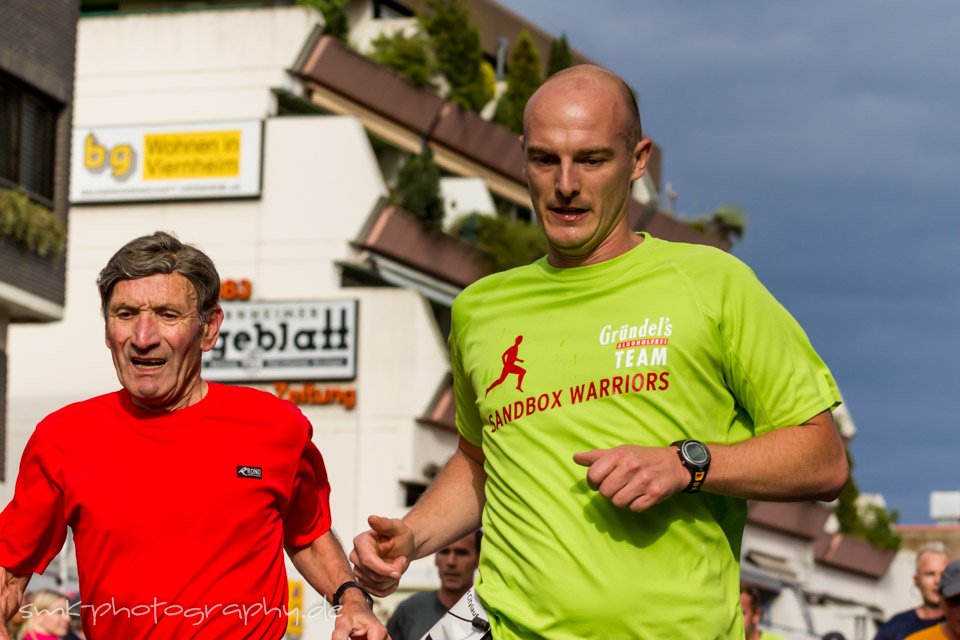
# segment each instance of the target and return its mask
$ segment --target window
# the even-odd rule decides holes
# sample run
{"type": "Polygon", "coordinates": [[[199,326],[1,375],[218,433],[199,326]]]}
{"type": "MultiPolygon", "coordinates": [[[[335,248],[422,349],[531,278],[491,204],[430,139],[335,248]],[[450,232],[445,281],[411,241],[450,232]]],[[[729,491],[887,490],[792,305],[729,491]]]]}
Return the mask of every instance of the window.
{"type": "Polygon", "coordinates": [[[375,19],[391,19],[413,17],[415,13],[398,2],[390,0],[374,0],[373,5],[373,14],[375,19]]]}
{"type": "Polygon", "coordinates": [[[60,109],[58,104],[41,93],[5,75],[0,74],[0,184],[18,186],[32,195],[41,197],[49,201],[53,201],[54,161],[57,120],[60,109]]]}
{"type": "Polygon", "coordinates": [[[422,483],[401,481],[404,497],[404,506],[408,508],[414,506],[419,499],[427,489],[428,485],[422,483]]]}

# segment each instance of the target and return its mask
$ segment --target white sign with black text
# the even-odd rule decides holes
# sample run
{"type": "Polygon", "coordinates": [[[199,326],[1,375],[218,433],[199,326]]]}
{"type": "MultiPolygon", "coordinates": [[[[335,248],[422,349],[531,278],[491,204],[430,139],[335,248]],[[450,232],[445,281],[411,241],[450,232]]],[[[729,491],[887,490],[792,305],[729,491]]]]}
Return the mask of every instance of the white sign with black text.
{"type": "Polygon", "coordinates": [[[353,380],[356,376],[357,319],[358,300],[328,300],[301,302],[221,302],[225,317],[214,349],[203,356],[204,377],[214,381],[319,380],[353,380]]]}

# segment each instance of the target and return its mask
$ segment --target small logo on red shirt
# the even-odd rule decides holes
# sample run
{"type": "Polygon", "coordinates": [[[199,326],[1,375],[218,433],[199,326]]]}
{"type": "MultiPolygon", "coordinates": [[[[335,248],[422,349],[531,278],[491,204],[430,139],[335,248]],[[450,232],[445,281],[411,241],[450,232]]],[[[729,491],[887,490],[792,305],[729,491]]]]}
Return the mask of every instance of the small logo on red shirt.
{"type": "Polygon", "coordinates": [[[523,339],[523,335],[518,335],[515,340],[514,344],[506,349],[501,356],[503,366],[500,375],[486,390],[486,396],[493,389],[503,383],[509,375],[514,374],[518,376],[516,389],[522,392],[522,382],[527,370],[516,364],[524,362],[518,355],[519,347],[523,339]]]}
{"type": "Polygon", "coordinates": [[[262,468],[253,466],[237,466],[236,473],[238,478],[243,478],[262,479],[262,468]]]}

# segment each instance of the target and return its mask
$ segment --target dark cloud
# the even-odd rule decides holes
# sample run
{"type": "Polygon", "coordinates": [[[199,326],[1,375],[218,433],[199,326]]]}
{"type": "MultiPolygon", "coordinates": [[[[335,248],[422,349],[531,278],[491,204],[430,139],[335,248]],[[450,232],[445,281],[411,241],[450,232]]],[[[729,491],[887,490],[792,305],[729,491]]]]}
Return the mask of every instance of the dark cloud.
{"type": "Polygon", "coordinates": [[[960,379],[960,261],[955,258],[960,240],[960,150],[959,103],[960,5],[948,0],[813,2],[804,3],[619,0],[586,3],[574,0],[516,0],[505,4],[554,33],[566,32],[572,46],[620,74],[638,90],[645,127],[664,149],[664,175],[678,191],[677,211],[693,217],[730,202],[744,207],[750,216],[746,239],[735,250],[796,316],[835,371],[860,432],[853,446],[861,490],[883,493],[905,522],[927,522],[930,490],[959,489],[955,466],[956,381],[960,379]]]}

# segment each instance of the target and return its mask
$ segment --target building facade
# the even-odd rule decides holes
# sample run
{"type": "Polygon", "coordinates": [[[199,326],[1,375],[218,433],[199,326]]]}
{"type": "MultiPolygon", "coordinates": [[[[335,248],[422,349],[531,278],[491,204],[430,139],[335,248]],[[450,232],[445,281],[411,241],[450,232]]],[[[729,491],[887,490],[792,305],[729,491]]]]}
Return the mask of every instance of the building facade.
{"type": "MultiPolygon", "coordinates": [[[[72,115],[76,28],[79,11],[78,3],[67,0],[10,0],[0,4],[0,481],[15,475],[8,465],[6,415],[8,376],[9,326],[24,323],[46,323],[62,318],[64,306],[66,261],[63,252],[66,232],[70,134],[72,115]]],[[[19,452],[13,456],[14,471],[19,452]]]]}

